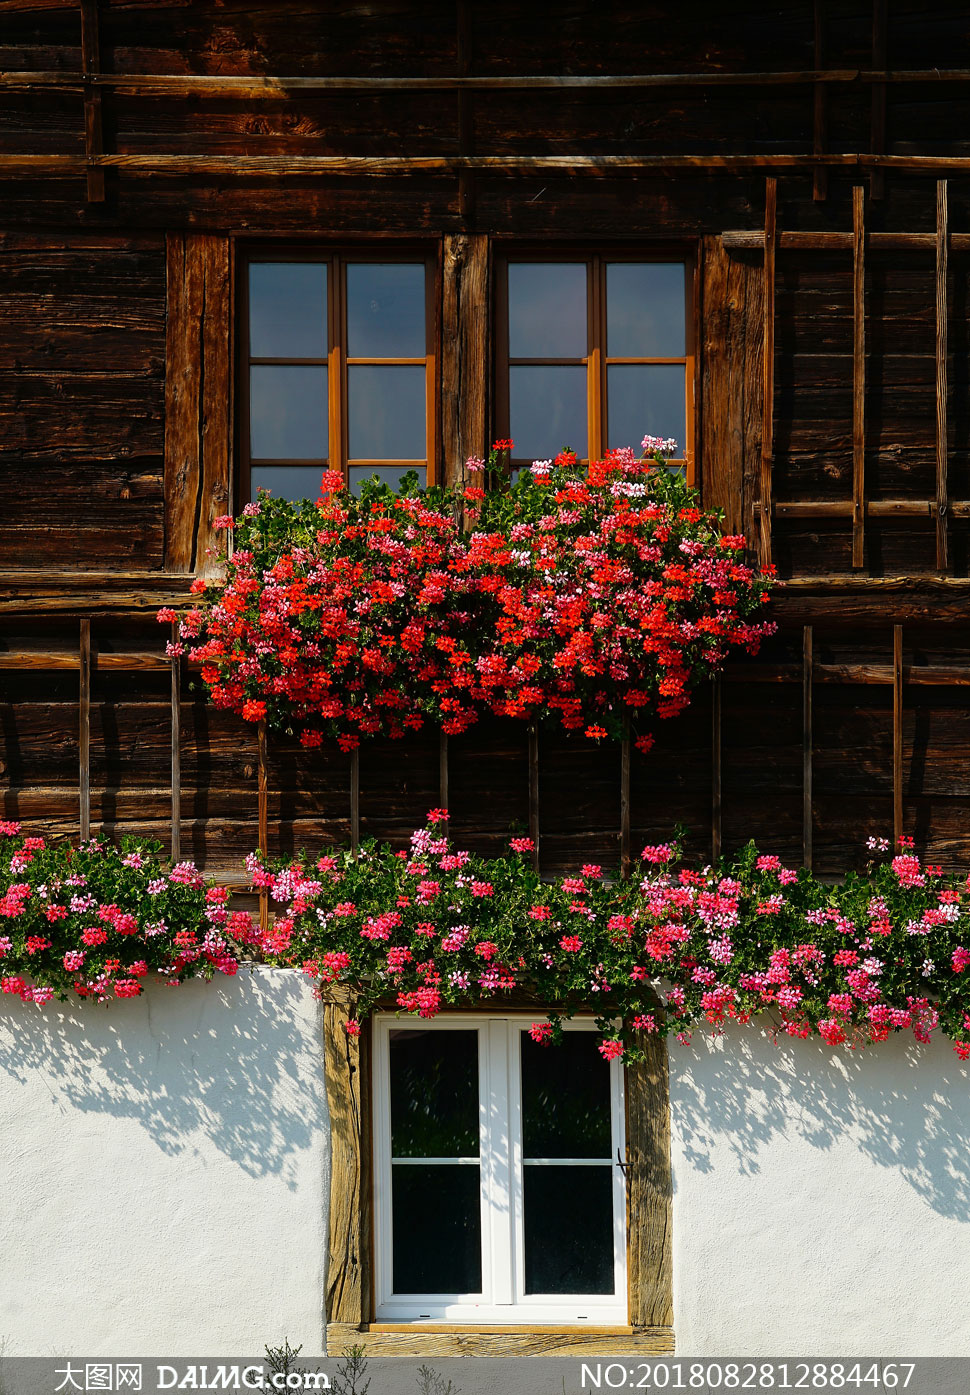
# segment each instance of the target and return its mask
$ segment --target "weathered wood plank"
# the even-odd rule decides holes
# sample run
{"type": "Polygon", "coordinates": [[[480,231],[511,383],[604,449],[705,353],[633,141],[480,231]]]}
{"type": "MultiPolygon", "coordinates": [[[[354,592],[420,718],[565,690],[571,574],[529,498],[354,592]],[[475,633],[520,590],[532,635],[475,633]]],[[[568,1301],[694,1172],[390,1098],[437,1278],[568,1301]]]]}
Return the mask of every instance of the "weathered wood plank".
{"type": "Polygon", "coordinates": [[[814,817],[813,790],[813,673],[814,666],[813,645],[813,628],[807,625],[803,629],[803,659],[802,672],[803,694],[803,772],[802,776],[803,804],[802,862],[810,871],[813,866],[813,839],[814,817]]]}
{"type": "Polygon", "coordinates": [[[81,619],[80,624],[79,657],[79,700],[78,707],[79,729],[79,827],[81,840],[85,842],[90,836],[90,700],[91,678],[91,624],[89,619],[81,619]]]}
{"type": "Polygon", "coordinates": [[[362,1038],[349,1035],[345,1027],[353,1014],[353,1003],[328,1002],[324,1009],[325,1074],[330,1124],[330,1144],[331,1148],[328,1267],[326,1306],[327,1324],[340,1324],[352,1331],[369,1318],[370,1191],[369,1186],[369,1106],[362,1038]]]}
{"type": "Polygon", "coordinates": [[[853,510],[852,537],[852,564],[854,569],[862,569],[865,561],[865,446],[866,434],[865,411],[866,368],[865,349],[865,241],[864,188],[856,185],[853,189],[853,371],[852,384],[853,510]]]}
{"type": "Polygon", "coordinates": [[[444,479],[448,484],[462,478],[465,462],[471,456],[484,457],[487,446],[486,388],[488,375],[481,368],[489,361],[488,266],[488,238],[482,235],[462,233],[445,235],[443,247],[441,406],[441,427],[444,479]]]}
{"type": "MultiPolygon", "coordinates": [[[[886,123],[887,95],[885,82],[875,81],[872,86],[871,107],[870,150],[873,155],[884,155],[886,144],[886,123]]],[[[888,0],[873,0],[872,55],[872,69],[877,72],[885,70],[887,49],[888,0]]],[[[885,177],[882,170],[874,169],[870,176],[870,196],[875,199],[883,199],[885,191],[885,177]]]]}
{"type": "Polygon", "coordinates": [[[670,1153],[670,1112],[667,1047],[664,1038],[652,1034],[643,1040],[647,1059],[626,1069],[628,1137],[627,1142],[627,1171],[629,1227],[628,1256],[629,1311],[633,1327],[670,1327],[673,1321],[672,1236],[672,1187],[670,1153]]]}
{"type": "MultiPolygon", "coordinates": [[[[83,71],[85,153],[89,160],[103,153],[102,106],[101,92],[92,80],[101,72],[98,0],[80,0],[81,18],[81,47],[83,71]]],[[[103,202],[105,197],[105,178],[103,169],[90,166],[86,172],[88,202],[103,202]]]]}
{"type": "Polygon", "coordinates": [[[939,571],[947,570],[949,563],[948,540],[948,365],[948,208],[947,180],[940,180],[937,185],[936,273],[935,277],[936,323],[935,356],[936,424],[936,566],[939,571]]]}
{"type": "Polygon", "coordinates": [[[675,1350],[674,1333],[671,1327],[635,1327],[610,1330],[577,1328],[516,1328],[440,1329],[372,1324],[361,1327],[344,1323],[328,1323],[326,1334],[327,1355],[343,1355],[352,1346],[362,1346],[367,1356],[380,1357],[440,1358],[464,1356],[519,1357],[531,1356],[616,1357],[672,1354],[675,1350]]]}
{"type": "Polygon", "coordinates": [[[772,562],[772,484],[774,405],[774,335],[777,180],[770,176],[766,181],[763,279],[763,352],[762,379],[763,385],[760,496],[759,562],[762,567],[769,567],[772,562]]]}
{"type": "MultiPolygon", "coordinates": [[[[813,151],[817,156],[826,152],[828,137],[828,83],[816,82],[813,93],[813,151]]],[[[814,0],[814,68],[820,72],[824,66],[826,0],[814,0]]],[[[818,202],[826,200],[828,189],[828,171],[818,166],[813,173],[813,199],[818,202]]]]}
{"type": "Polygon", "coordinates": [[[170,234],[168,241],[168,304],[165,442],[165,565],[170,571],[209,571],[220,540],[211,525],[229,507],[231,446],[230,385],[231,307],[230,245],[227,238],[204,234],[170,234]]]}

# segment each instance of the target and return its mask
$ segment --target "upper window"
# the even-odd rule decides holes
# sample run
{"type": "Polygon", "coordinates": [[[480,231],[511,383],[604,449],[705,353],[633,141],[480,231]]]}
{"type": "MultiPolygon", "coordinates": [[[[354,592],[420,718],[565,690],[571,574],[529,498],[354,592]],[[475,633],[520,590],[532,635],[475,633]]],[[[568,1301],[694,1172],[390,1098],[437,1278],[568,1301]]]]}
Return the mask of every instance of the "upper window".
{"type": "Polygon", "coordinates": [[[622,1069],[599,1054],[596,1034],[581,1023],[568,1024],[562,1045],[542,1046],[531,1039],[528,1019],[461,1016],[409,1028],[396,1017],[377,1017],[374,1028],[374,1082],[376,1317],[385,1320],[626,1323],[625,1206],[622,1069]]]}
{"type": "Polygon", "coordinates": [[[422,484],[432,482],[435,447],[433,316],[428,305],[434,290],[434,262],[425,258],[354,255],[289,256],[253,253],[246,266],[242,338],[246,369],[242,385],[240,492],[243,501],[254,497],[260,485],[285,498],[317,498],[323,468],[341,471],[352,489],[373,474],[396,486],[406,472],[416,470],[422,484]]]}
{"type": "Polygon", "coordinates": [[[624,255],[552,256],[546,253],[532,257],[510,255],[497,263],[497,434],[514,439],[513,465],[553,456],[566,446],[585,459],[599,459],[608,447],[633,446],[638,452],[644,435],[677,439],[679,452],[672,462],[693,475],[693,343],[689,269],[683,260],[648,260],[624,255]]]}

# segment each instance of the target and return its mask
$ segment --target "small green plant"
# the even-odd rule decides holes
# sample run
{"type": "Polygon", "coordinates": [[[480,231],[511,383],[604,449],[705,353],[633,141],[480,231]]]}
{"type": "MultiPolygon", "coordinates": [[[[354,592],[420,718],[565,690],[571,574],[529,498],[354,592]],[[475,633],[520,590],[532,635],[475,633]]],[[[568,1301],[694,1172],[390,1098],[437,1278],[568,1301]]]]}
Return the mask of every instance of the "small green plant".
{"type": "Polygon", "coordinates": [[[366,1395],[371,1382],[370,1378],[364,1379],[368,1363],[363,1345],[355,1344],[347,1348],[332,1380],[331,1389],[338,1395],[366,1395]]]}
{"type": "Polygon", "coordinates": [[[451,1379],[446,1379],[431,1367],[423,1365],[418,1368],[417,1384],[422,1395],[461,1395],[460,1387],[455,1386],[451,1379]]]}

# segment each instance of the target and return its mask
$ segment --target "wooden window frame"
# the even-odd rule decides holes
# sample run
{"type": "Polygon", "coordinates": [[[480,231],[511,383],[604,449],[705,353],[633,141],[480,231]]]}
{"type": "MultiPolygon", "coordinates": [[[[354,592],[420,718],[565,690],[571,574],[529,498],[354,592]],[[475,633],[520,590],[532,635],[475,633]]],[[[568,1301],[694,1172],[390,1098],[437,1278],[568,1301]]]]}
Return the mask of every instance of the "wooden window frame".
{"type": "MultiPolygon", "coordinates": [[[[620,1325],[438,1322],[380,1322],[375,1320],[373,1233],[375,1177],[373,1150],[372,1033],[368,1022],[359,1036],[349,1036],[345,1025],[356,1016],[356,1001],[345,989],[330,988],[324,1004],[324,1042],[331,1150],[328,1271],[325,1302],[327,1352],[335,1356],[358,1344],[373,1356],[538,1355],[659,1355],[673,1352],[670,1115],[666,1042],[655,1037],[646,1038],[647,1060],[625,1068],[626,1185],[627,1201],[627,1283],[628,1323],[620,1325]]],[[[544,1012],[539,1003],[515,1002],[503,1014],[544,1012]]],[[[471,1011],[487,1017],[489,1004],[471,1011]]]]}
{"type": "Polygon", "coordinates": [[[372,242],[359,245],[302,244],[298,246],[261,243],[241,249],[238,255],[237,378],[237,439],[235,493],[237,511],[250,500],[253,462],[250,450],[250,368],[253,363],[326,364],[327,370],[328,420],[328,453],[326,458],[294,460],[258,460],[258,465],[308,467],[338,470],[347,481],[349,468],[400,466],[402,476],[410,469],[425,469],[428,486],[440,482],[440,314],[441,284],[440,247],[423,244],[372,242]],[[425,267],[425,354],[423,358],[396,358],[351,357],[347,354],[346,273],[348,264],[371,263],[423,263],[425,267]],[[317,263],[326,266],[327,296],[327,356],[318,358],[267,358],[249,355],[249,266],[261,262],[317,263]],[[348,368],[369,363],[390,366],[424,366],[426,458],[419,460],[349,458],[348,368]]]}
{"type": "MultiPolygon", "coordinates": [[[[685,373],[685,439],[682,453],[670,463],[683,466],[688,484],[698,488],[700,476],[697,460],[698,418],[697,350],[698,260],[693,247],[591,247],[574,244],[538,247],[503,244],[494,253],[494,296],[495,346],[494,367],[495,437],[507,438],[511,435],[509,395],[510,368],[516,361],[509,355],[508,290],[508,266],[510,262],[585,263],[587,270],[587,354],[580,358],[522,360],[527,362],[583,365],[587,371],[587,435],[585,460],[603,458],[607,401],[607,368],[612,364],[684,364],[685,373]],[[645,356],[639,357],[607,356],[606,293],[606,266],[618,262],[683,264],[685,271],[685,355],[672,357],[645,356]]],[[[512,456],[515,468],[529,464],[528,459],[512,456]]]]}

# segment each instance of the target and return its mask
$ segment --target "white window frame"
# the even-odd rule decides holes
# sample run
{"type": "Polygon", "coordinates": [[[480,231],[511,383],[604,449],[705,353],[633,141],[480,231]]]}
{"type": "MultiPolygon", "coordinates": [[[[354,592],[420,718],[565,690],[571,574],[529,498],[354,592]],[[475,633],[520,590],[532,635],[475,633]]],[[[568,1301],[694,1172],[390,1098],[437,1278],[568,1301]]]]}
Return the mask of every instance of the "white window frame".
{"type": "MultiPolygon", "coordinates": [[[[612,1167],[615,1292],[609,1295],[524,1294],[523,1158],[522,1154],[520,1033],[538,1019],[534,1016],[458,1014],[416,1023],[394,1015],[376,1015],[373,1024],[373,1101],[375,1256],[375,1315],[378,1321],[422,1322],[535,1323],[625,1325],[628,1321],[626,1266],[626,1184],[619,1160],[625,1157],[625,1115],[623,1069],[620,1060],[609,1062],[612,1124],[610,1162],[575,1159],[528,1160],[558,1165],[612,1167]],[[481,1166],[482,1293],[395,1295],[392,1288],[392,1251],[389,1033],[393,1030],[478,1031],[480,1157],[456,1164],[481,1166]]],[[[581,1019],[564,1024],[567,1031],[595,1031],[594,1022],[581,1019]]]]}

